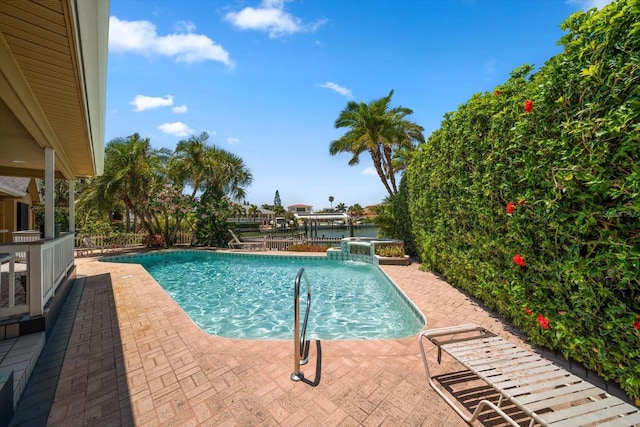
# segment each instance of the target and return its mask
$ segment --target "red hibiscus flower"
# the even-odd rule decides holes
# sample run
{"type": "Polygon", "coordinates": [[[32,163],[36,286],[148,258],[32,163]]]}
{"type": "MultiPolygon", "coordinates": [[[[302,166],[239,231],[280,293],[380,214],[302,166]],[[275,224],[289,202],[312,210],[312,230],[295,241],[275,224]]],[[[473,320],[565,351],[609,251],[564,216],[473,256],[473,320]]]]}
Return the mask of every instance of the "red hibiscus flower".
{"type": "Polygon", "coordinates": [[[512,258],[514,263],[522,267],[525,267],[526,265],[523,258],[520,254],[517,254],[512,258]]]}
{"type": "Polygon", "coordinates": [[[533,311],[527,307],[524,308],[524,309],[527,315],[531,316],[533,313],[533,311]]]}
{"type": "Polygon", "coordinates": [[[544,316],[541,314],[539,314],[537,318],[537,320],[540,325],[543,329],[549,329],[549,319],[548,319],[544,316]]]}
{"type": "Polygon", "coordinates": [[[634,327],[636,330],[640,329],[640,320],[636,320],[635,322],[634,320],[634,327]]]}
{"type": "Polygon", "coordinates": [[[532,110],[533,105],[533,101],[531,100],[527,100],[524,105],[524,110],[528,113],[530,113],[532,110]]]}
{"type": "Polygon", "coordinates": [[[503,93],[499,90],[495,90],[493,94],[494,96],[498,96],[502,94],[503,93]]]}
{"type": "Polygon", "coordinates": [[[506,206],[506,210],[508,214],[512,214],[514,210],[515,204],[513,202],[509,202],[506,206]]]}

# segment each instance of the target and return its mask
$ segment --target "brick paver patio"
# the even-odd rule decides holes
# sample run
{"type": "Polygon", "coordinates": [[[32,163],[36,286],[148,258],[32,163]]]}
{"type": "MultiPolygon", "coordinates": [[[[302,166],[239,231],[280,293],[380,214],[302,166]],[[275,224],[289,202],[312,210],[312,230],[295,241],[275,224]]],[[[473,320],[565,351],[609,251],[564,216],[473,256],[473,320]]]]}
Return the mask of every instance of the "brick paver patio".
{"type": "MultiPolygon", "coordinates": [[[[293,343],[288,341],[257,341],[220,338],[203,333],[140,265],[102,263],[93,258],[77,259],[79,279],[75,286],[83,286],[46,424],[53,426],[316,426],[462,426],[466,425],[427,384],[416,336],[397,340],[369,341],[332,341],[312,342],[309,363],[302,368],[306,380],[294,383],[289,377],[293,369],[293,343]]],[[[384,270],[427,317],[429,329],[473,322],[484,326],[510,340],[527,347],[500,319],[435,275],[421,271],[415,263],[409,266],[384,266],[384,270]]],[[[484,418],[484,424],[499,425],[495,420],[484,418]]],[[[453,363],[445,360],[443,367],[453,363]]]]}

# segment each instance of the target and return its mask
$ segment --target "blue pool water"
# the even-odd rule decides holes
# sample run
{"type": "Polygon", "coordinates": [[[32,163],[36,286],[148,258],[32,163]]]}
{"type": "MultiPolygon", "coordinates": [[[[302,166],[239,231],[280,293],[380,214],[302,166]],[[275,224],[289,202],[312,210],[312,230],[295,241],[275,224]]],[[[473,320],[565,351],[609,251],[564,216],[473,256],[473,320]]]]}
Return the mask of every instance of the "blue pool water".
{"type": "MultiPolygon", "coordinates": [[[[259,339],[293,339],[293,297],[295,277],[300,268],[304,268],[312,288],[311,306],[307,334],[308,339],[334,340],[339,339],[390,339],[406,337],[418,333],[424,325],[424,317],[408,299],[379,268],[370,264],[330,260],[323,257],[299,257],[220,253],[200,251],[177,251],[138,255],[107,257],[104,261],[141,264],[202,330],[211,334],[232,338],[259,339]]],[[[306,303],[306,281],[301,286],[301,307],[303,319],[306,303]]]]}

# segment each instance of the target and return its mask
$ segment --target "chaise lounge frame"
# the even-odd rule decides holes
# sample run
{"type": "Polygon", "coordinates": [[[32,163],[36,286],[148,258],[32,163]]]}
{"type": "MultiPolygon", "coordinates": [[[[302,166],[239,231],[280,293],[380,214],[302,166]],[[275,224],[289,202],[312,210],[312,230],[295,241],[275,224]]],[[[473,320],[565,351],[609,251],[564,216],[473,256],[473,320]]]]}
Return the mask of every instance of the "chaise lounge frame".
{"type": "Polygon", "coordinates": [[[232,240],[228,242],[228,247],[231,249],[261,250],[266,250],[266,239],[264,238],[259,241],[241,241],[234,232],[233,230],[229,229],[228,230],[232,237],[232,240]]]}
{"type": "Polygon", "coordinates": [[[521,427],[516,421],[502,410],[501,406],[505,401],[513,404],[531,418],[530,426],[538,424],[543,426],[568,427],[588,425],[611,426],[640,426],[640,410],[590,383],[572,374],[537,354],[519,347],[475,324],[468,324],[459,326],[426,330],[420,333],[418,339],[429,385],[469,424],[475,421],[485,407],[490,408],[515,427],[521,427]],[[440,364],[443,350],[500,394],[498,401],[481,400],[470,417],[448,396],[430,374],[424,343],[426,338],[437,348],[437,359],[440,364]]]}

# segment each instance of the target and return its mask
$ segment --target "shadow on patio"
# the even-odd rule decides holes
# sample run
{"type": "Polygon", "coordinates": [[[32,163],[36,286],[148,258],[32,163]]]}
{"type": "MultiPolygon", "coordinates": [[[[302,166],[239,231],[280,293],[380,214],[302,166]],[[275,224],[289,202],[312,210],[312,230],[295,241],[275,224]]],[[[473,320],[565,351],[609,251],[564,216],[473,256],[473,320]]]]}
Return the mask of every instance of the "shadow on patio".
{"type": "Polygon", "coordinates": [[[123,349],[110,274],[99,274],[87,277],[78,277],[75,281],[53,330],[47,341],[11,421],[11,426],[58,425],[87,425],[99,420],[100,424],[134,425],[124,364],[123,349]]]}

